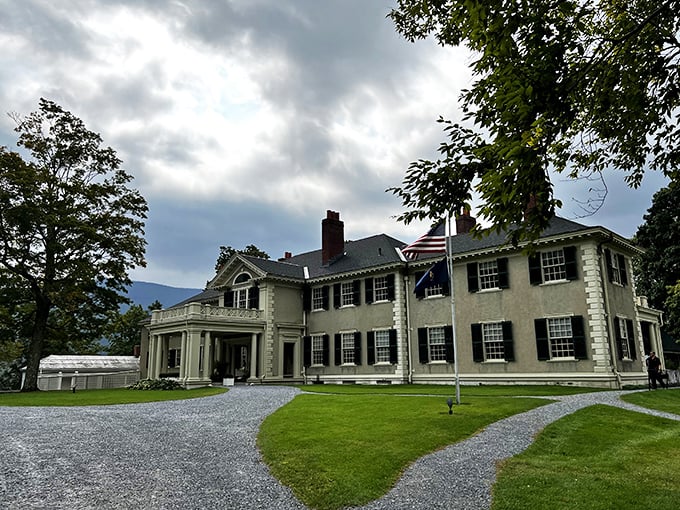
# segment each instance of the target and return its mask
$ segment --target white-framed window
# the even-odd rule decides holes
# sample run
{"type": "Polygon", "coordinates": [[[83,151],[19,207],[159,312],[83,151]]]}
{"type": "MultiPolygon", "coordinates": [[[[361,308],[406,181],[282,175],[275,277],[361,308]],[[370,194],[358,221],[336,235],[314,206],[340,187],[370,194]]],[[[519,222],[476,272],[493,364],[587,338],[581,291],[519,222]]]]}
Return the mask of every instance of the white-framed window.
{"type": "Polygon", "coordinates": [[[324,357],[324,351],[323,340],[324,336],[321,334],[316,335],[311,335],[311,361],[312,365],[323,365],[324,357]]]}
{"type": "Polygon", "coordinates": [[[248,298],[249,288],[242,288],[240,289],[234,289],[234,306],[237,308],[248,308],[248,298]]]}
{"type": "Polygon", "coordinates": [[[374,301],[385,301],[389,299],[388,280],[386,276],[375,277],[373,284],[374,286],[374,301]]]}
{"type": "Polygon", "coordinates": [[[375,361],[378,363],[390,363],[390,334],[389,330],[380,330],[375,332],[375,361]]]}
{"type": "Polygon", "coordinates": [[[427,329],[428,340],[429,361],[446,361],[446,353],[445,332],[444,327],[432,327],[427,329]]]}
{"type": "Polygon", "coordinates": [[[501,322],[497,322],[495,323],[486,323],[482,324],[482,331],[484,354],[484,360],[504,360],[505,356],[503,326],[501,322]]]}
{"type": "Polygon", "coordinates": [[[543,275],[543,281],[545,282],[563,280],[567,279],[566,262],[563,248],[559,248],[559,249],[541,252],[541,263],[543,275]]]}
{"type": "Polygon", "coordinates": [[[499,269],[497,260],[492,260],[478,263],[478,270],[479,286],[480,290],[489,289],[494,289],[499,288],[499,269]]]}
{"type": "Polygon", "coordinates": [[[621,351],[620,355],[622,359],[631,359],[631,356],[629,346],[629,337],[628,333],[627,322],[625,319],[619,318],[618,322],[617,320],[621,342],[619,342],[619,347],[621,351]]]}
{"type": "Polygon", "coordinates": [[[324,310],[324,296],[322,287],[314,287],[312,290],[312,311],[324,310]]]}
{"type": "Polygon", "coordinates": [[[347,332],[345,333],[341,333],[341,358],[342,364],[355,364],[355,336],[354,332],[347,332]]]}
{"type": "Polygon", "coordinates": [[[548,318],[547,323],[548,335],[551,359],[558,358],[572,358],[575,356],[571,317],[561,317],[559,318],[548,318]]]}
{"type": "Polygon", "coordinates": [[[341,285],[341,306],[346,306],[354,304],[354,282],[342,282],[341,285]]]}

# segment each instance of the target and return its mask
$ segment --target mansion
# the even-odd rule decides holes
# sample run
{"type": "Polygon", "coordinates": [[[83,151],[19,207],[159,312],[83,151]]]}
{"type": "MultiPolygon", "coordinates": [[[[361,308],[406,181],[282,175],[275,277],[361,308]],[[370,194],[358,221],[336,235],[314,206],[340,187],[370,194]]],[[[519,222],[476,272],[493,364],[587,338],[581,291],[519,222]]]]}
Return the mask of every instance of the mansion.
{"type": "Polygon", "coordinates": [[[415,292],[416,283],[444,254],[428,254],[409,261],[401,251],[407,244],[383,233],[355,241],[344,240],[344,225],[337,212],[329,211],[322,221],[322,249],[272,260],[239,254],[232,256],[201,293],[168,309],[153,311],[143,330],[140,368],[142,378],[173,377],[188,387],[203,386],[227,376],[251,383],[287,383],[386,384],[417,383],[454,384],[457,364],[460,384],[557,384],[613,388],[646,383],[645,353],[654,350],[663,358],[660,333],[661,313],[646,306],[646,298],[635,295],[630,258],[640,252],[628,240],[605,228],[587,226],[555,216],[530,253],[511,245],[504,234],[493,234],[478,239],[469,234],[476,221],[466,212],[456,219],[456,234],[449,237],[454,278],[415,292]]]}

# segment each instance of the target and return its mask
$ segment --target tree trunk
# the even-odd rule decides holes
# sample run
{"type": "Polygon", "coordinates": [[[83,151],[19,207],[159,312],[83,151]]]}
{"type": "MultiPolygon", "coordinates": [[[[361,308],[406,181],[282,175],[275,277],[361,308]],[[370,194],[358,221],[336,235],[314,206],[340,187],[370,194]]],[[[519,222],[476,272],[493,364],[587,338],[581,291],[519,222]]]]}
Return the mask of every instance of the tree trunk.
{"type": "Polygon", "coordinates": [[[48,300],[36,298],[36,310],[32,337],[28,351],[25,381],[21,391],[25,392],[38,391],[38,382],[39,368],[50,309],[50,305],[48,300]]]}

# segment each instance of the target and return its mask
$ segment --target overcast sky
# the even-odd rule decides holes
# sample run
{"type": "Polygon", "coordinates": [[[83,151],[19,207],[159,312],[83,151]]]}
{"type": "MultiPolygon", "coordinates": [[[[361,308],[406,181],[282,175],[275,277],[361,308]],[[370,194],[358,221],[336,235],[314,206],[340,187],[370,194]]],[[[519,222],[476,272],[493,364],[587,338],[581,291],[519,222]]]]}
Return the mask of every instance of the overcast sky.
{"type": "MultiPolygon", "coordinates": [[[[393,0],[248,0],[228,1],[0,0],[0,111],[26,114],[37,109],[40,96],[54,101],[77,116],[114,148],[151,208],[146,228],[147,267],[134,270],[132,279],[183,287],[202,287],[213,275],[220,244],[240,249],[252,243],[277,259],[287,250],[295,254],[320,248],[321,222],[328,209],[340,212],[347,240],[384,232],[408,243],[427,230],[426,223],[402,225],[393,218],[402,211],[399,199],[384,190],[400,184],[409,163],[420,158],[434,158],[443,135],[436,118],[460,119],[459,91],[469,83],[470,56],[463,50],[439,47],[431,40],[412,44],[399,37],[387,16],[393,0]]],[[[666,184],[660,176],[649,174],[639,190],[629,190],[618,175],[608,176],[609,197],[598,214],[583,218],[579,203],[595,197],[592,184],[556,181],[556,193],[566,204],[559,215],[590,225],[602,225],[628,237],[635,233],[655,191],[666,184]]],[[[16,148],[13,120],[0,116],[0,145],[16,148]]]]}

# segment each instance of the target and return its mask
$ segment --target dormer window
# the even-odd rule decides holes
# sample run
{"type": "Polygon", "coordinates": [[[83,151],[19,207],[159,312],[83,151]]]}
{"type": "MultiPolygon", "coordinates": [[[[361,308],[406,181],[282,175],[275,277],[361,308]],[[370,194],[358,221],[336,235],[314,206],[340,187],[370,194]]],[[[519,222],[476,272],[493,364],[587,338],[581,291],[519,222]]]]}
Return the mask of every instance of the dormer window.
{"type": "Polygon", "coordinates": [[[248,273],[242,272],[244,273],[240,273],[234,280],[235,285],[244,283],[248,282],[251,278],[251,277],[248,273]]]}

